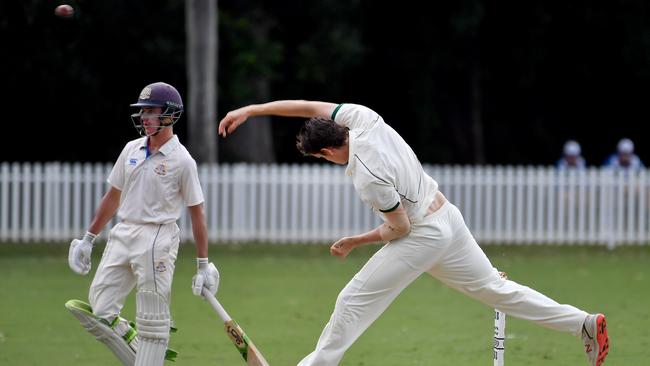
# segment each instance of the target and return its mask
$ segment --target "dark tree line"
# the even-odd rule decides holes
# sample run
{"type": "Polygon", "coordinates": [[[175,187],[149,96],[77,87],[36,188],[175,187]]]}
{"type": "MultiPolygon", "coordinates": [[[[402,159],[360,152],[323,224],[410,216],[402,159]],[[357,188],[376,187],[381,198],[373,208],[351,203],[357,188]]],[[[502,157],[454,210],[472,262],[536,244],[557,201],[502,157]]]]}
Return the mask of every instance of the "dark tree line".
{"type": "MultiPolygon", "coordinates": [[[[565,139],[578,139],[589,164],[599,165],[621,137],[632,137],[642,158],[650,162],[650,149],[646,148],[650,71],[650,26],[645,1],[590,2],[494,2],[471,0],[425,4],[418,2],[389,3],[373,1],[301,1],[219,0],[218,5],[218,64],[217,115],[244,104],[287,98],[361,103],[375,109],[406,138],[424,162],[442,164],[550,164],[558,157],[565,139]]],[[[4,48],[0,60],[3,84],[5,140],[15,139],[20,149],[3,144],[1,161],[113,161],[126,141],[135,137],[128,106],[146,83],[163,80],[175,85],[185,97],[188,93],[184,1],[161,0],[70,1],[78,12],[73,20],[56,19],[52,12],[58,2],[27,0],[0,2],[0,40],[4,48]]],[[[295,152],[293,140],[299,124],[273,118],[247,127],[238,140],[219,140],[219,161],[262,161],[295,162],[309,161],[295,152]]],[[[184,120],[176,129],[182,140],[189,134],[184,120]]]]}

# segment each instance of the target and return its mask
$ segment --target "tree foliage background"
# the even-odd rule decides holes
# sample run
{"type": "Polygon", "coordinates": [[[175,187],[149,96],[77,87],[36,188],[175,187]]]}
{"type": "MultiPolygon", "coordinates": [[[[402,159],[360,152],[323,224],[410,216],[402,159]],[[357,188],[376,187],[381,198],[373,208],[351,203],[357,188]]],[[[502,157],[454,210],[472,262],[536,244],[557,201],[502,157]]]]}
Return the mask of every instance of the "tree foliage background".
{"type": "MultiPolygon", "coordinates": [[[[646,1],[574,2],[460,0],[453,2],[381,2],[366,0],[338,0],[302,1],[219,0],[219,31],[218,116],[235,107],[276,99],[311,99],[365,104],[379,112],[409,142],[423,162],[438,164],[552,164],[559,156],[565,139],[578,139],[589,165],[599,165],[623,136],[633,138],[640,158],[650,162],[650,150],[647,146],[650,72],[650,26],[646,1]]],[[[103,1],[71,1],[77,12],[72,20],[63,20],[52,15],[58,1],[0,1],[0,26],[4,145],[0,149],[1,161],[114,161],[126,141],[138,137],[129,119],[129,103],[134,102],[143,86],[154,81],[167,81],[186,94],[184,4],[181,0],[103,1]]],[[[294,136],[300,124],[276,118],[271,121],[274,162],[306,162],[294,149],[294,136]]],[[[220,162],[242,161],[240,150],[255,154],[256,146],[239,140],[235,146],[219,139],[220,162]]],[[[182,122],[174,128],[183,141],[187,126],[182,122]]]]}

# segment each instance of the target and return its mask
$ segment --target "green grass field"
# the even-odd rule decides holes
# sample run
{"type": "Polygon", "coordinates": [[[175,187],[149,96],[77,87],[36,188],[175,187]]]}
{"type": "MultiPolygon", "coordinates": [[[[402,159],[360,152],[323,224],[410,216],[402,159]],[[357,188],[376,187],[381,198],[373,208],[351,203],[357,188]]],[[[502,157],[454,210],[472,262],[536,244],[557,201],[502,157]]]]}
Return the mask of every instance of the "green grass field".
{"type": "MultiPolygon", "coordinates": [[[[210,256],[220,269],[222,280],[218,295],[223,305],[247,332],[272,365],[294,365],[313,348],[322,328],[328,319],[338,292],[378,247],[362,248],[345,260],[330,257],[326,245],[247,245],[211,246],[210,256]]],[[[534,288],[562,303],[569,303],[589,311],[604,312],[607,316],[612,349],[606,365],[646,365],[650,356],[650,247],[622,247],[613,251],[590,247],[531,247],[489,246],[486,251],[496,267],[507,272],[511,279],[534,288]]],[[[93,272],[85,277],[72,274],[67,265],[67,245],[0,244],[0,365],[118,365],[117,361],[107,349],[88,334],[64,308],[65,301],[72,298],[86,299],[93,272]]],[[[354,345],[345,356],[342,365],[492,365],[493,310],[446,287],[424,275],[403,292],[386,312],[354,345]]],[[[170,346],[181,352],[176,365],[245,365],[223,331],[222,324],[207,303],[191,294],[190,285],[195,266],[193,245],[182,245],[180,251],[174,283],[172,315],[179,332],[172,336],[170,346]]],[[[507,318],[506,361],[507,365],[587,365],[580,341],[569,334],[559,333],[518,319],[507,318]]],[[[135,301],[131,295],[122,315],[133,320],[135,301]]],[[[93,271],[98,262],[103,247],[94,250],[93,271]]]]}

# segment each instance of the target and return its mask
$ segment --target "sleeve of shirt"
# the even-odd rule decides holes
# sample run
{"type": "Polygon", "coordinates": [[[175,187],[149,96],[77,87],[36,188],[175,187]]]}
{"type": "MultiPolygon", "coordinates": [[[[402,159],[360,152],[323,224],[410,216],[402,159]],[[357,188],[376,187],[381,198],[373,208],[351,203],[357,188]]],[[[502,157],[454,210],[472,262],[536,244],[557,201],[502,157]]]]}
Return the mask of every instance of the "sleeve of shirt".
{"type": "Polygon", "coordinates": [[[390,212],[394,210],[399,206],[401,199],[394,186],[389,183],[377,179],[373,179],[366,182],[358,187],[358,193],[363,202],[372,206],[376,210],[382,212],[390,212]]]}
{"type": "Polygon", "coordinates": [[[126,151],[126,145],[120,154],[111,171],[107,180],[109,184],[119,190],[123,190],[125,177],[126,151]]]}
{"type": "Polygon", "coordinates": [[[641,159],[636,155],[635,154],[635,158],[636,164],[635,164],[639,169],[645,168],[645,166],[641,159]]]}
{"type": "Polygon", "coordinates": [[[184,165],[181,176],[181,193],[185,206],[189,207],[197,205],[205,201],[199,179],[197,165],[194,159],[190,159],[184,165]]]}
{"type": "Polygon", "coordinates": [[[383,121],[378,114],[369,108],[356,104],[346,104],[339,104],[332,113],[331,119],[340,125],[352,129],[370,129],[379,122],[383,121]]]}

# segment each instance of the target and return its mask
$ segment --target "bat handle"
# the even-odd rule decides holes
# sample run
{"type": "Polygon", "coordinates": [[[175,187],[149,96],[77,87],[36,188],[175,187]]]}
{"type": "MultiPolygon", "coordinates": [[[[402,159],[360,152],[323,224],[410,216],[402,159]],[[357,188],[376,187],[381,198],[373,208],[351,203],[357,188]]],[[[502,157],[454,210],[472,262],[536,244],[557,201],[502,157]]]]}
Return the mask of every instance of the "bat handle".
{"type": "Polygon", "coordinates": [[[212,293],[210,293],[208,289],[204,287],[202,290],[202,294],[204,298],[208,301],[215,311],[224,322],[228,322],[232,319],[223,307],[215,297],[212,293]]]}

